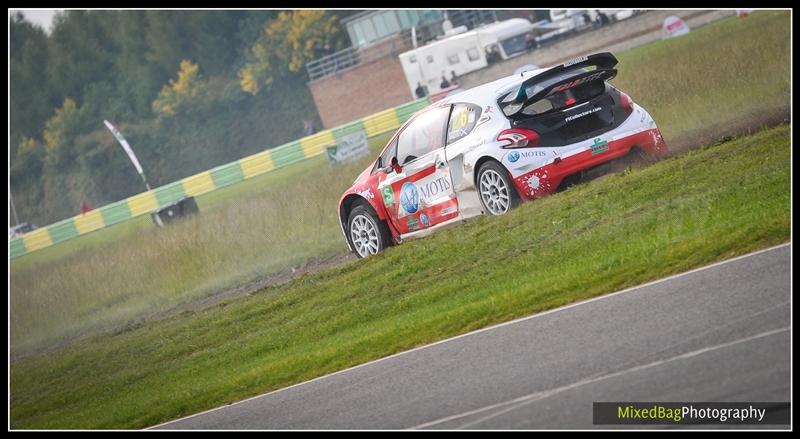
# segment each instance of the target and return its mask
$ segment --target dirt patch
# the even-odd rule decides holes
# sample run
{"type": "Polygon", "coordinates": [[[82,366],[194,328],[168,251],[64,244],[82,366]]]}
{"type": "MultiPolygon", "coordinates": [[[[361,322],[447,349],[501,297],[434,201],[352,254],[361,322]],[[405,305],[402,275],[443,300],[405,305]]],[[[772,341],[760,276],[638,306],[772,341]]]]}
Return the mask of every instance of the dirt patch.
{"type": "Polygon", "coordinates": [[[202,298],[187,302],[131,320],[116,327],[102,332],[85,333],[62,339],[47,346],[29,349],[22,352],[12,352],[10,356],[10,362],[14,363],[22,359],[58,351],[77,342],[90,339],[105,334],[119,334],[143,326],[148,323],[168,318],[183,313],[193,313],[209,307],[217,305],[226,300],[250,294],[268,286],[275,286],[287,283],[301,276],[318,272],[341,264],[347,261],[358,259],[350,252],[316,260],[270,275],[259,278],[241,285],[202,298]]]}
{"type": "Polygon", "coordinates": [[[140,319],[142,323],[150,321],[163,319],[183,312],[200,310],[218,304],[227,299],[249,294],[269,286],[281,285],[301,276],[318,272],[341,264],[346,261],[357,259],[354,255],[348,252],[339,254],[326,258],[311,261],[305,264],[277,273],[256,279],[243,285],[222,291],[203,298],[181,304],[167,310],[157,312],[140,319]]]}
{"type": "Polygon", "coordinates": [[[679,135],[665,139],[671,155],[677,155],[690,150],[715,143],[724,137],[731,136],[735,137],[749,135],[762,129],[771,127],[790,122],[790,107],[782,107],[738,116],[726,122],[685,131],[679,135]]]}

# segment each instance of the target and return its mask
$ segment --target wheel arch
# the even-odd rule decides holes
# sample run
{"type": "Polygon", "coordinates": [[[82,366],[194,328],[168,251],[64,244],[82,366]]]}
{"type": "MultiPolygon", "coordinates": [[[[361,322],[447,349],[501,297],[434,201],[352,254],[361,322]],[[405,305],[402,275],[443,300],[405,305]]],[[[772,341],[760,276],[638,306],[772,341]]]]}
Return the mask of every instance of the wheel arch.
{"type": "Polygon", "coordinates": [[[490,155],[483,155],[475,161],[475,164],[473,168],[473,174],[472,183],[477,190],[478,184],[477,185],[478,179],[479,171],[483,165],[487,162],[493,161],[497,163],[505,168],[500,161],[490,155]]]}
{"type": "Polygon", "coordinates": [[[363,204],[369,206],[374,210],[374,209],[370,204],[367,199],[362,196],[355,194],[348,194],[341,202],[339,208],[339,214],[340,222],[343,230],[347,234],[348,228],[347,220],[349,216],[352,209],[359,205],[363,204]]]}
{"type": "Polygon", "coordinates": [[[394,234],[394,230],[390,226],[386,213],[379,204],[375,201],[371,201],[365,197],[357,193],[350,193],[341,200],[339,210],[340,223],[342,227],[343,232],[347,232],[347,221],[351,211],[356,207],[360,205],[364,205],[370,208],[381,222],[394,234]]]}
{"type": "Polygon", "coordinates": [[[483,155],[475,162],[473,174],[473,184],[477,191],[478,185],[478,178],[479,172],[481,168],[485,163],[490,162],[494,162],[498,164],[502,169],[504,169],[511,183],[511,185],[517,193],[517,195],[521,197],[520,191],[516,186],[516,181],[514,177],[509,170],[501,161],[494,157],[490,155],[483,155]]]}
{"type": "Polygon", "coordinates": [[[385,248],[394,244],[394,231],[390,226],[385,215],[381,218],[381,212],[366,198],[357,194],[349,194],[340,202],[339,211],[341,228],[348,246],[351,251],[356,251],[350,235],[348,220],[354,209],[362,206],[372,212],[378,224],[379,232],[385,248]]]}
{"type": "Polygon", "coordinates": [[[477,192],[480,193],[480,189],[478,183],[478,179],[481,167],[489,162],[493,162],[506,172],[510,185],[510,189],[513,190],[518,200],[525,200],[523,193],[517,185],[517,181],[506,166],[499,160],[495,157],[490,155],[482,155],[475,163],[473,170],[473,184],[477,192]]]}

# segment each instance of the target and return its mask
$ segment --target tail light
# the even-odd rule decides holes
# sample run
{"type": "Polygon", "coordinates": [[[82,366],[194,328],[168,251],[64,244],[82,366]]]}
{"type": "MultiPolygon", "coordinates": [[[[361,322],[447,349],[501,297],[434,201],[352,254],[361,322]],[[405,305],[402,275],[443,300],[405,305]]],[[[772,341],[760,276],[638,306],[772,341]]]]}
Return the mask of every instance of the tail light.
{"type": "Polygon", "coordinates": [[[626,94],[622,92],[620,92],[620,101],[621,105],[625,111],[629,114],[632,113],[633,109],[633,103],[630,97],[626,94]]]}
{"type": "Polygon", "coordinates": [[[497,140],[501,142],[506,142],[500,146],[506,149],[516,148],[533,147],[539,146],[540,135],[536,131],[528,129],[518,128],[511,128],[503,131],[498,135],[497,140]]]}

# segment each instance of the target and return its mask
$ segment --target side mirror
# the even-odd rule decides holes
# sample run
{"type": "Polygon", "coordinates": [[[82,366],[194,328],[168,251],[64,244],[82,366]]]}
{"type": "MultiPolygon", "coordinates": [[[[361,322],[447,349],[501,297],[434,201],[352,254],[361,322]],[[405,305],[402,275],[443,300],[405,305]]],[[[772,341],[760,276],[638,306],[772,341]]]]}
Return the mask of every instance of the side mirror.
{"type": "Polygon", "coordinates": [[[389,174],[393,172],[398,173],[402,172],[402,167],[400,166],[396,157],[392,157],[390,161],[389,165],[382,169],[386,174],[389,174]]]}
{"type": "Polygon", "coordinates": [[[392,158],[390,162],[390,166],[394,172],[400,174],[398,173],[402,172],[402,168],[399,163],[397,158],[396,156],[392,158]]]}

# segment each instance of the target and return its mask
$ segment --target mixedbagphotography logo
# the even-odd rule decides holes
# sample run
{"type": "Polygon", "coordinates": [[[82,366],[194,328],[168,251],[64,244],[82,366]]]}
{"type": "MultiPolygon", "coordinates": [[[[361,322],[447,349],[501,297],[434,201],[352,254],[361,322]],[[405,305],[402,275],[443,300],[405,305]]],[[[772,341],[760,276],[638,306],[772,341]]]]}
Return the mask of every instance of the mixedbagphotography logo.
{"type": "Polygon", "coordinates": [[[745,402],[731,403],[709,402],[594,402],[593,407],[593,419],[595,425],[634,425],[651,424],[674,425],[724,424],[747,425],[772,425],[789,424],[790,402],[745,402]]]}

